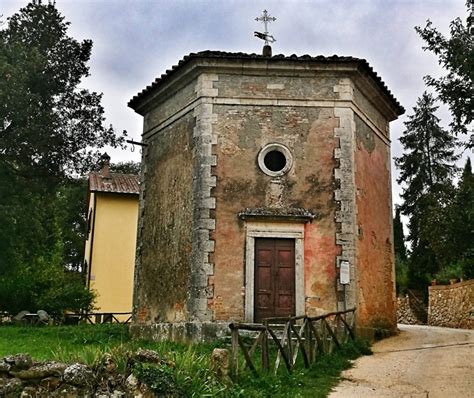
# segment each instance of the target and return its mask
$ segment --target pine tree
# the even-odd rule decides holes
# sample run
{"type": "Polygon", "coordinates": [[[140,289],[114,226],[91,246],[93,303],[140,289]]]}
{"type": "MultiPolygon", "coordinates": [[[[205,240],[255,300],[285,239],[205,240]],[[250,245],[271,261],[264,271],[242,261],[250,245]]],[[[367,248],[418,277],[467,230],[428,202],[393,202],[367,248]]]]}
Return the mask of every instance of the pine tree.
{"type": "Polygon", "coordinates": [[[417,287],[422,287],[432,275],[440,269],[445,259],[445,250],[447,239],[447,226],[448,220],[447,207],[453,195],[452,179],[456,171],[455,162],[457,158],[454,150],[456,143],[456,139],[439,125],[439,118],[434,114],[438,108],[435,104],[433,96],[425,92],[418,100],[413,113],[405,123],[405,130],[400,140],[405,151],[403,155],[395,160],[400,172],[398,182],[403,185],[403,192],[401,196],[404,202],[400,208],[401,212],[409,218],[409,232],[408,239],[411,243],[411,254],[409,267],[410,273],[410,282],[417,287]]]}

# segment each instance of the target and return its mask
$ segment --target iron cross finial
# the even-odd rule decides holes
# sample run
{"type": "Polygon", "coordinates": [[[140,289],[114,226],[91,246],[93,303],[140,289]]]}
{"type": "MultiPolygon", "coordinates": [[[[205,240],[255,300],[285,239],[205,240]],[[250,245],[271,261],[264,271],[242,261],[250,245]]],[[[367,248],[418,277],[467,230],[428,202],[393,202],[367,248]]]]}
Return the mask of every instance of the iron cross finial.
{"type": "Polygon", "coordinates": [[[273,17],[268,14],[267,10],[263,10],[261,17],[257,17],[254,19],[258,22],[263,22],[264,24],[264,33],[256,32],[254,32],[254,35],[259,38],[265,41],[265,45],[269,45],[269,43],[272,43],[276,41],[276,40],[273,36],[268,34],[268,22],[272,22],[276,20],[276,17],[273,17]]]}

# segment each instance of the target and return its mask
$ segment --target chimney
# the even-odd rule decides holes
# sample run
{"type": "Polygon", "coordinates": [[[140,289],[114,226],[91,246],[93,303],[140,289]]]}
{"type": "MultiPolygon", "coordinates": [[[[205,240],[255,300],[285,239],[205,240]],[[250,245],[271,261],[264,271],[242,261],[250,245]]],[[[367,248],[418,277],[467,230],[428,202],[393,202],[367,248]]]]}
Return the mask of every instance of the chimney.
{"type": "Polygon", "coordinates": [[[105,153],[101,156],[102,162],[102,166],[100,170],[100,175],[104,178],[109,179],[111,178],[110,171],[110,156],[106,153],[105,153]]]}
{"type": "Polygon", "coordinates": [[[271,57],[272,55],[272,47],[270,45],[266,44],[266,46],[265,44],[262,51],[262,55],[266,57],[271,57]]]}

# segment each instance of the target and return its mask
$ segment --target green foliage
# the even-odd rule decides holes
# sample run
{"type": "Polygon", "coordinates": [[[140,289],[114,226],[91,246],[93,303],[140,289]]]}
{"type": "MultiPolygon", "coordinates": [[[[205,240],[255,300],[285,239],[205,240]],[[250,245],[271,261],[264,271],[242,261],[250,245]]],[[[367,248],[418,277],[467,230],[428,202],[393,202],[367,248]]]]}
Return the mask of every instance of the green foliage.
{"type": "Polygon", "coordinates": [[[0,292],[0,308],[15,314],[22,310],[27,310],[35,312],[40,309],[44,310],[51,314],[61,315],[64,310],[77,311],[92,309],[95,294],[85,288],[81,275],[76,272],[65,270],[60,259],[51,258],[46,260],[40,257],[34,264],[17,266],[14,271],[0,277],[0,284],[2,288],[0,292]]]}
{"type": "MultiPolygon", "coordinates": [[[[27,352],[38,360],[55,360],[69,362],[80,362],[92,365],[97,358],[106,352],[119,353],[118,348],[126,346],[131,342],[126,325],[108,324],[99,325],[53,326],[36,327],[28,326],[0,326],[0,356],[27,352]]],[[[119,354],[123,355],[124,349],[119,354]]]]}
{"type": "Polygon", "coordinates": [[[326,397],[333,386],[339,381],[341,371],[351,366],[351,361],[362,355],[371,355],[370,347],[363,339],[350,342],[329,355],[320,356],[310,369],[299,368],[289,375],[284,369],[275,376],[272,372],[255,377],[249,371],[242,374],[233,382],[219,380],[210,368],[210,356],[214,345],[197,344],[193,345],[165,342],[159,343],[131,340],[125,325],[110,324],[94,325],[35,327],[26,327],[8,326],[0,327],[0,356],[24,352],[29,352],[35,359],[46,360],[51,359],[68,362],[80,362],[96,367],[105,353],[109,353],[120,371],[125,371],[130,352],[143,348],[153,349],[168,360],[159,365],[142,364],[134,366],[133,371],[138,379],[146,382],[158,396],[217,397],[326,397]]]}
{"type": "Polygon", "coordinates": [[[430,94],[424,93],[418,101],[413,113],[404,124],[406,128],[400,141],[405,151],[403,155],[396,159],[396,164],[400,170],[400,176],[397,181],[403,185],[403,192],[401,196],[404,202],[400,208],[401,212],[409,218],[409,232],[408,239],[411,243],[411,254],[409,264],[409,275],[410,287],[419,288],[425,287],[433,275],[440,270],[447,260],[446,245],[449,239],[448,227],[449,223],[449,205],[454,193],[452,181],[456,171],[455,162],[458,158],[454,151],[456,139],[441,127],[435,113],[438,108],[430,94]]]}
{"type": "Polygon", "coordinates": [[[462,277],[463,275],[463,268],[461,264],[459,263],[454,263],[456,264],[451,264],[447,265],[440,270],[439,272],[434,275],[434,278],[441,284],[449,284],[451,279],[455,279],[456,280],[462,277]]]}
{"type": "Polygon", "coordinates": [[[105,127],[100,95],[80,87],[81,80],[89,74],[88,64],[93,43],[89,40],[79,42],[68,35],[69,24],[56,8],[54,2],[43,4],[39,1],[33,1],[10,18],[0,31],[0,184],[2,192],[0,199],[0,309],[14,312],[25,309],[32,310],[40,308],[55,312],[64,310],[90,307],[92,296],[81,285],[80,277],[68,271],[80,271],[83,253],[86,181],[70,177],[88,171],[100,155],[100,149],[106,145],[119,146],[124,142],[124,136],[117,137],[112,127],[105,127]]]}
{"type": "MultiPolygon", "coordinates": [[[[438,58],[439,64],[446,70],[447,74],[437,79],[430,76],[424,77],[427,85],[433,87],[439,95],[439,99],[448,105],[453,119],[451,125],[454,132],[463,133],[472,133],[472,125],[474,121],[474,70],[474,36],[472,31],[474,27],[474,21],[470,21],[471,27],[468,22],[465,26],[459,17],[450,23],[450,37],[446,38],[435,28],[429,19],[424,28],[416,27],[416,31],[427,44],[423,49],[433,52],[438,58]]],[[[466,4],[469,14],[469,0],[466,4]]],[[[471,136],[471,148],[474,144],[471,136]]]]}
{"type": "Polygon", "coordinates": [[[123,142],[123,137],[117,137],[111,127],[104,127],[103,109],[100,103],[101,95],[79,87],[81,80],[89,75],[89,68],[87,64],[91,56],[92,40],[78,41],[67,35],[69,24],[59,12],[53,2],[45,4],[36,1],[29,4],[7,20],[7,27],[0,31],[0,76],[5,77],[0,80],[0,132],[0,146],[2,157],[2,162],[24,178],[61,178],[68,172],[82,173],[89,170],[91,164],[95,164],[99,154],[97,149],[107,145],[117,146],[123,142]]]}
{"type": "Polygon", "coordinates": [[[141,166],[139,162],[138,162],[128,161],[130,162],[126,162],[112,163],[110,166],[110,171],[112,172],[128,174],[134,174],[138,175],[140,172],[140,168],[141,166]]]}
{"type": "Polygon", "coordinates": [[[174,371],[168,364],[160,364],[158,365],[138,362],[133,367],[132,374],[141,382],[145,384],[156,394],[176,397],[179,396],[183,396],[177,384],[174,371]]]}
{"type": "Polygon", "coordinates": [[[450,220],[449,229],[450,238],[448,242],[446,250],[448,251],[450,264],[452,264],[456,267],[460,267],[460,274],[456,277],[463,277],[467,279],[474,279],[474,175],[472,172],[470,157],[467,160],[453,200],[449,209],[450,220]]]}
{"type": "Polygon", "coordinates": [[[58,227],[61,232],[60,240],[62,244],[63,264],[69,270],[81,272],[84,252],[87,206],[87,180],[84,178],[70,178],[63,182],[58,189],[55,200],[55,213],[58,218],[58,227]]]}
{"type": "Polygon", "coordinates": [[[397,294],[401,294],[405,293],[408,289],[410,284],[409,275],[409,270],[408,261],[401,259],[397,254],[395,257],[396,283],[397,294]]]}
{"type": "Polygon", "coordinates": [[[395,217],[393,221],[394,241],[394,246],[395,256],[399,258],[404,261],[408,258],[407,257],[405,242],[405,238],[403,229],[403,225],[401,221],[401,211],[399,206],[396,206],[396,212],[395,217]]]}
{"type": "Polygon", "coordinates": [[[319,397],[327,397],[331,389],[339,380],[342,371],[351,367],[351,361],[362,355],[370,355],[371,351],[366,341],[362,340],[357,340],[354,342],[350,342],[328,355],[320,356],[312,366],[308,369],[300,368],[289,374],[285,371],[276,375],[272,374],[263,374],[256,378],[249,373],[240,377],[238,381],[230,388],[222,396],[235,397],[286,397],[290,398],[319,397]]]}

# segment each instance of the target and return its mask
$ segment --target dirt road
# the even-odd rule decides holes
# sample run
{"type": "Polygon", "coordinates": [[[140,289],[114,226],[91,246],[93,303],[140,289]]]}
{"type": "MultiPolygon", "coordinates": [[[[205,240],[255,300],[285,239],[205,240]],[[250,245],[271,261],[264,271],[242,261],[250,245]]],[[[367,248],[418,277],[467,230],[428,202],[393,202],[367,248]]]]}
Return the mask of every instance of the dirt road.
{"type": "Polygon", "coordinates": [[[474,330],[453,329],[436,327],[399,325],[400,335],[375,343],[373,347],[374,355],[360,358],[356,361],[353,368],[343,373],[343,380],[328,397],[331,398],[384,398],[388,397],[419,398],[457,398],[474,397],[474,330]]]}

